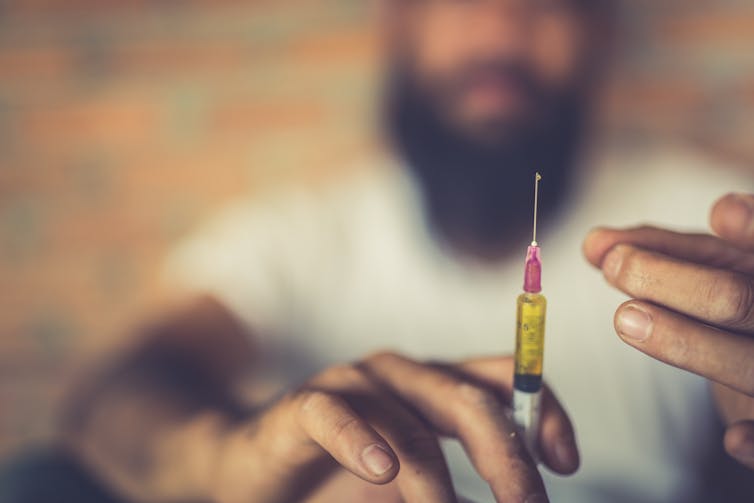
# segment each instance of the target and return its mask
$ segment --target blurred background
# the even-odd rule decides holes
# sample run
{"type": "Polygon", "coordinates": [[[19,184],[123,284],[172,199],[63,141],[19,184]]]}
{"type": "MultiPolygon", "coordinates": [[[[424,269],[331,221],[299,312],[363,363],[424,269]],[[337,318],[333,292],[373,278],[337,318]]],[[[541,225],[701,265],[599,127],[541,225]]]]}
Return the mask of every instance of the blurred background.
{"type": "MultiPolygon", "coordinates": [[[[0,0],[0,459],[21,446],[51,437],[54,414],[69,375],[85,360],[121,340],[159,294],[160,264],[173,245],[214,209],[234,197],[262,192],[284,184],[312,184],[332,177],[368,149],[375,124],[373,108],[377,83],[370,2],[354,0],[0,0]]],[[[615,70],[606,100],[610,126],[624,142],[690,143],[721,160],[754,168],[754,4],[749,0],[632,0],[623,7],[615,70]]]]}

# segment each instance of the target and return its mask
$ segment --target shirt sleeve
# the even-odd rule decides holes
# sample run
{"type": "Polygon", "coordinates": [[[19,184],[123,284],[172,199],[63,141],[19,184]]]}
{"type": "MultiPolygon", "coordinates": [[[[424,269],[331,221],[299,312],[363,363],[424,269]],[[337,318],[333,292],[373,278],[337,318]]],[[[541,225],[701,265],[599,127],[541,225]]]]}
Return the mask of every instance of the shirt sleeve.
{"type": "Polygon", "coordinates": [[[242,201],[229,206],[207,221],[197,232],[181,243],[167,259],[164,278],[168,287],[185,292],[211,295],[225,306],[259,337],[263,339],[269,335],[288,331],[293,297],[306,294],[299,290],[309,283],[301,275],[308,265],[306,236],[313,234],[316,219],[304,194],[295,193],[286,196],[252,201],[242,201]]]}

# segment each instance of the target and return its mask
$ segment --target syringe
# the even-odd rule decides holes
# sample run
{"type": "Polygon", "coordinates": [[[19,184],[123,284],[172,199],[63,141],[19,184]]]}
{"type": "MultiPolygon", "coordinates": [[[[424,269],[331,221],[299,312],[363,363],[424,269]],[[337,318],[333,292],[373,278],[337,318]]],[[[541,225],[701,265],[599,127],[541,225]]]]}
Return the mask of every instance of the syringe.
{"type": "Polygon", "coordinates": [[[537,232],[538,189],[541,175],[536,172],[535,181],[533,239],[527,251],[525,266],[524,291],[517,299],[516,343],[513,398],[514,420],[523,433],[529,452],[536,458],[537,447],[536,441],[539,424],[540,392],[542,384],[546,299],[541,293],[541,265],[540,249],[536,239],[537,232]]]}

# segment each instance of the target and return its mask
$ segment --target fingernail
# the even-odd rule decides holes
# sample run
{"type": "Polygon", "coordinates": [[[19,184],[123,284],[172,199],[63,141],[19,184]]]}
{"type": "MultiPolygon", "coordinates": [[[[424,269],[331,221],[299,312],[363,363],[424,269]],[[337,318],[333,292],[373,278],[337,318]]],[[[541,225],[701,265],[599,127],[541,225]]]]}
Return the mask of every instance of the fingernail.
{"type": "Polygon", "coordinates": [[[618,276],[623,260],[624,253],[623,252],[623,245],[617,245],[610,250],[603,260],[602,267],[603,273],[607,279],[612,280],[618,276]]]}
{"type": "Polygon", "coordinates": [[[392,458],[384,448],[377,444],[373,444],[366,448],[362,454],[362,460],[371,473],[378,476],[384,474],[393,467],[394,462],[392,458]]]}
{"type": "Polygon", "coordinates": [[[545,495],[541,494],[533,494],[535,495],[531,495],[526,498],[525,503],[548,503],[549,501],[547,497],[545,495]]]}
{"type": "Polygon", "coordinates": [[[575,446],[573,442],[569,440],[564,439],[556,442],[554,451],[556,459],[561,468],[568,470],[574,470],[577,466],[578,462],[575,450],[575,446]]]}
{"type": "Polygon", "coordinates": [[[617,318],[617,331],[621,337],[637,341],[644,341],[650,336],[652,329],[652,320],[649,314],[643,310],[633,305],[629,305],[620,311],[617,318]]]}

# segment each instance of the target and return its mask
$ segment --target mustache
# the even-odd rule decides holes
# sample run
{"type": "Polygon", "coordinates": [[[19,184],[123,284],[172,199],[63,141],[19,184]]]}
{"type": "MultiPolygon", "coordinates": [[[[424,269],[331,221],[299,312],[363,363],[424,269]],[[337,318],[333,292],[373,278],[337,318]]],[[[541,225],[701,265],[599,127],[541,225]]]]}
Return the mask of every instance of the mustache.
{"type": "Polygon", "coordinates": [[[437,84],[441,93],[453,96],[465,93],[469,89],[482,82],[492,82],[512,88],[529,99],[538,99],[546,96],[546,92],[539,84],[532,72],[527,66],[516,60],[496,58],[498,59],[482,59],[472,60],[466,63],[450,76],[437,84]]]}

